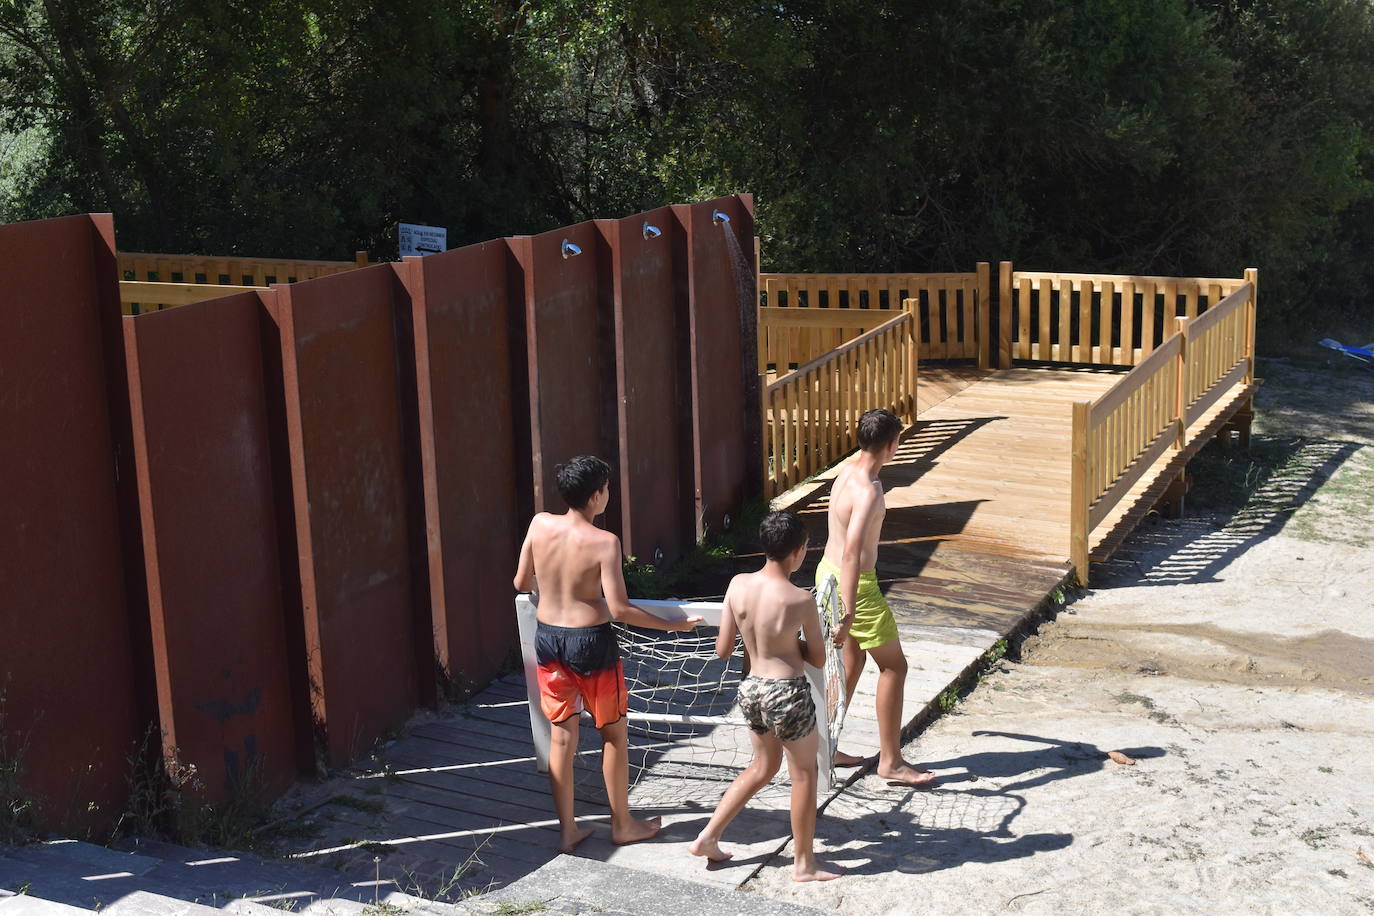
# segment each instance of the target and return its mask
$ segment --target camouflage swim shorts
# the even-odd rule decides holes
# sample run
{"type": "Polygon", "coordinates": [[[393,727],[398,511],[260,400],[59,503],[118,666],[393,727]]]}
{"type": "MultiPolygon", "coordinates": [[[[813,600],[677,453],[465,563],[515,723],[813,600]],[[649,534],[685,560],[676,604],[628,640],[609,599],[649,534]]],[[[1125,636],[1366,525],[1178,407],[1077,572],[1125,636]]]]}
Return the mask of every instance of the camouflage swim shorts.
{"type": "Polygon", "coordinates": [[[774,733],[782,741],[794,741],[804,738],[813,731],[816,725],[816,712],[809,682],[804,674],[789,678],[746,677],[739,685],[739,707],[751,730],[758,734],[774,733]]]}

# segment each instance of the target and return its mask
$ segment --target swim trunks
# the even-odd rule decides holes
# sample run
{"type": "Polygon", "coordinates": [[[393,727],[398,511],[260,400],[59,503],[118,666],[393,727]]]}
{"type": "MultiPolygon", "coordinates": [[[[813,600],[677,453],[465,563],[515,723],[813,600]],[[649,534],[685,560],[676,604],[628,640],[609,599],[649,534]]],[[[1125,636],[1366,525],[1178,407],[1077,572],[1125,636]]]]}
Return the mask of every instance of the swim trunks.
{"type": "MultiPolygon", "coordinates": [[[[861,649],[867,651],[899,637],[894,617],[879,587],[875,569],[860,573],[856,597],[856,605],[850,631],[861,649]]],[[[823,557],[816,570],[816,583],[819,588],[827,575],[835,575],[838,584],[841,571],[823,557]]]]}
{"type": "Polygon", "coordinates": [[[628,701],[617,640],[609,622],[597,626],[573,628],[550,625],[539,621],[536,630],[537,677],[542,711],[551,722],[556,724],[579,714],[584,708],[590,713],[597,729],[616,722],[627,713],[628,701]]]}
{"type": "Polygon", "coordinates": [[[739,707],[751,730],[760,735],[771,732],[784,741],[794,741],[806,737],[816,727],[816,712],[809,682],[804,675],[787,678],[770,678],[751,675],[742,680],[738,689],[739,707]]]}

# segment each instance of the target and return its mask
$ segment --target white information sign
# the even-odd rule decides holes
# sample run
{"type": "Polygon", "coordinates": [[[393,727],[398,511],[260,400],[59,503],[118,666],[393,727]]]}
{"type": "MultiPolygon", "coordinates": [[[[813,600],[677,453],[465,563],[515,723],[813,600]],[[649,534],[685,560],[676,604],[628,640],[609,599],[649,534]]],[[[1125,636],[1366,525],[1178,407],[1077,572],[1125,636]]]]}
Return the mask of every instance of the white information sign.
{"type": "Polygon", "coordinates": [[[403,258],[409,256],[421,256],[447,250],[446,241],[447,228],[403,223],[398,223],[398,240],[399,256],[403,258]]]}

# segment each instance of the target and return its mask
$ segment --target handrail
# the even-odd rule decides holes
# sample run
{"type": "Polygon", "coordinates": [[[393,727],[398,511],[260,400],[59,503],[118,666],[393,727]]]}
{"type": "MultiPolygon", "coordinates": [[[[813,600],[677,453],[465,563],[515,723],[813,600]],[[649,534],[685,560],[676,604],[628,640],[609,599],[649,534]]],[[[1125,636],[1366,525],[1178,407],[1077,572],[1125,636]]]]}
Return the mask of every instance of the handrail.
{"type": "Polygon", "coordinates": [[[1186,354],[1182,393],[1182,416],[1185,427],[1197,419],[1237,382],[1249,377],[1252,369],[1253,335],[1249,330],[1253,322],[1254,284],[1247,283],[1206,315],[1184,324],[1181,330],[1186,354]]]}
{"type": "Polygon", "coordinates": [[[852,274],[815,272],[760,272],[759,280],[826,280],[834,278],[853,278],[887,280],[915,277],[926,279],[962,279],[971,275],[967,272],[945,272],[923,273],[901,272],[852,274]]]}
{"type": "Polygon", "coordinates": [[[266,287],[210,284],[199,284],[132,281],[119,281],[120,303],[154,304],[160,307],[184,305],[261,289],[266,287]]]}
{"type": "Polygon", "coordinates": [[[882,324],[872,329],[819,357],[778,378],[766,387],[769,392],[776,390],[802,374],[834,361],[874,340],[886,332],[911,320],[911,315],[905,311],[890,318],[882,324]]]}
{"type": "Polygon", "coordinates": [[[798,317],[793,324],[765,323],[763,311],[825,311],[838,316],[900,310],[907,299],[916,300],[916,337],[922,359],[976,359],[983,368],[991,365],[990,315],[991,287],[989,263],[979,262],[974,271],[929,273],[759,273],[758,284],[761,311],[759,357],[760,370],[784,375],[793,364],[803,364],[839,346],[867,327],[866,323],[832,324],[817,317],[813,325],[798,317]]]}
{"type": "Polygon", "coordinates": [[[1248,269],[1244,281],[1197,318],[1175,318],[1170,326],[1175,332],[1140,360],[1134,368],[1094,401],[1074,402],[1071,423],[1070,526],[1069,557],[1082,583],[1087,583],[1090,534],[1169,448],[1183,449],[1191,426],[1238,384],[1251,382],[1253,374],[1257,271],[1248,269]]]}
{"type": "Polygon", "coordinates": [[[1196,318],[1189,321],[1189,328],[1195,336],[1208,330],[1222,319],[1244,305],[1253,294],[1253,284],[1246,283],[1221,301],[1196,318]]]}
{"type": "Polygon", "coordinates": [[[1142,275],[1086,273],[1055,271],[1016,270],[1016,278],[1036,280],[1045,279],[1055,281],[1062,279],[1069,280],[1090,280],[1111,281],[1119,283],[1129,282],[1137,284],[1150,283],[1161,285],[1168,283],[1193,283],[1202,286],[1216,285],[1225,288],[1244,282],[1243,279],[1202,277],[1191,278],[1142,275]]]}
{"type": "Polygon", "coordinates": [[[1252,270],[1240,278],[1180,277],[1014,270],[1011,262],[1001,262],[999,273],[999,332],[996,350],[999,367],[1009,368],[1016,359],[1096,365],[1133,366],[1144,360],[1173,333],[1175,317],[1194,319],[1209,312],[1253,280],[1252,270]]]}
{"type": "Polygon", "coordinates": [[[789,307],[763,306],[758,309],[760,327],[854,328],[871,329],[891,319],[895,312],[891,309],[854,308],[850,307],[789,307]]]}
{"type": "Polygon", "coordinates": [[[1096,428],[1154,373],[1163,365],[1177,358],[1183,339],[1180,335],[1174,335],[1109,389],[1092,402],[1089,429],[1096,428]]]}
{"type": "Polygon", "coordinates": [[[918,356],[915,319],[908,299],[900,314],[762,387],[763,455],[767,496],[771,498],[833,463],[857,445],[856,424],[861,413],[878,406],[891,410],[909,422],[915,417],[918,356]]]}

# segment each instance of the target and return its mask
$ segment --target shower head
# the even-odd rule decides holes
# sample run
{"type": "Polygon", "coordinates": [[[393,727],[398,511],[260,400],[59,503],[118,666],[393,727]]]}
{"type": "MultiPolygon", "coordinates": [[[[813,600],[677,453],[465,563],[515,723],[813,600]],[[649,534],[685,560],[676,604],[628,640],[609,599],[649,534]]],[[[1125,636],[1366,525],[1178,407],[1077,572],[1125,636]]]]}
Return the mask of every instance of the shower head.
{"type": "Polygon", "coordinates": [[[662,235],[662,230],[646,221],[643,225],[642,230],[644,239],[649,240],[656,239],[662,235]]]}
{"type": "Polygon", "coordinates": [[[729,215],[719,210],[713,210],[712,216],[712,220],[715,225],[720,225],[727,224],[731,221],[729,215]]]}
{"type": "Polygon", "coordinates": [[[565,239],[563,239],[561,247],[561,251],[563,259],[579,255],[583,252],[579,246],[565,239]]]}

